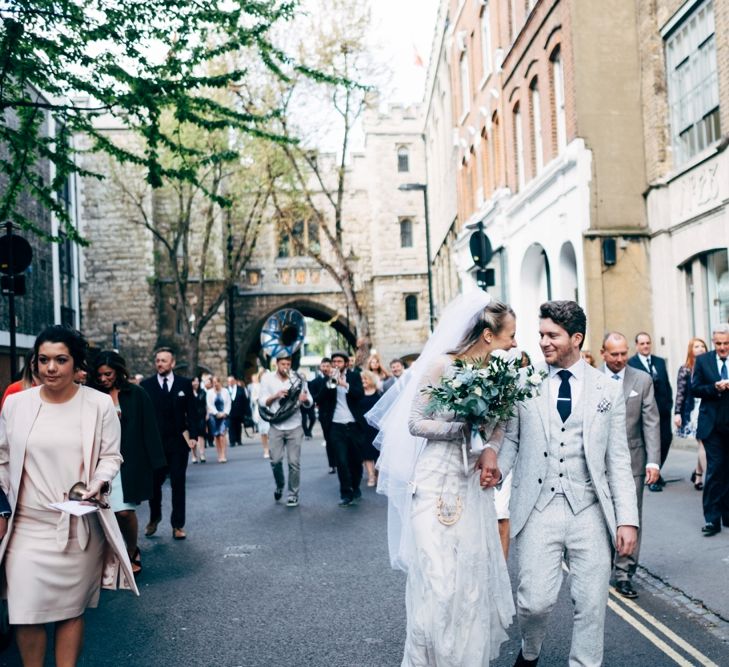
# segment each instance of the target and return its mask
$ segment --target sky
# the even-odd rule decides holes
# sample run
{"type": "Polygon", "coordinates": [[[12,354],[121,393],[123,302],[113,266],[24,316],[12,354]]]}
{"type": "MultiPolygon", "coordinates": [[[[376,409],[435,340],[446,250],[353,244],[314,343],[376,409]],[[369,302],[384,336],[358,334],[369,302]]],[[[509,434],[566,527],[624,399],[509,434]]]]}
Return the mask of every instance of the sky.
{"type": "Polygon", "coordinates": [[[387,55],[386,61],[393,63],[393,76],[389,91],[384,96],[389,102],[408,103],[421,101],[434,32],[435,22],[439,0],[370,0],[372,15],[373,36],[387,55]],[[416,51],[422,60],[422,66],[415,65],[416,51]]]}

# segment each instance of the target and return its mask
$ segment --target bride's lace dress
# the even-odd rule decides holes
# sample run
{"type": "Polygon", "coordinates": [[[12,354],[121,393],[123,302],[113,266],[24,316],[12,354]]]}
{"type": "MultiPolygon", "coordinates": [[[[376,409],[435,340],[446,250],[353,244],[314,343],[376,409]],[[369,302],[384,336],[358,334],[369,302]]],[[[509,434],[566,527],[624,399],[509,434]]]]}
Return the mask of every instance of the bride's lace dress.
{"type": "MultiPolygon", "coordinates": [[[[464,469],[462,449],[464,434],[463,423],[454,421],[452,415],[431,415],[426,412],[428,396],[418,391],[410,416],[409,425],[412,434],[427,439],[427,444],[417,461],[415,471],[415,492],[412,500],[411,527],[415,550],[408,571],[406,598],[407,630],[403,667],[486,667],[492,659],[496,658],[514,614],[514,608],[509,578],[499,539],[492,489],[484,490],[479,486],[479,474],[473,470],[478,456],[468,453],[468,475],[464,469]],[[441,497],[449,507],[455,507],[460,497],[462,507],[460,518],[452,525],[444,525],[437,517],[437,504],[441,497]]],[[[451,364],[451,358],[443,356],[424,377],[420,386],[435,384],[451,364]]]]}

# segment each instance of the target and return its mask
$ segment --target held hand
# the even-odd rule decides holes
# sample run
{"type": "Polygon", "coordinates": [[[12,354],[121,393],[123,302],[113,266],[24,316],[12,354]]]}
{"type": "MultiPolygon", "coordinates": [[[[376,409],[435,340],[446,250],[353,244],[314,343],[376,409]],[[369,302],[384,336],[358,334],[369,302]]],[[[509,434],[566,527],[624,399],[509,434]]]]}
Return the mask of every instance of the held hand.
{"type": "Polygon", "coordinates": [[[280,399],[286,397],[288,394],[288,390],[284,389],[280,390],[279,390],[276,395],[278,399],[280,399]]]}
{"type": "Polygon", "coordinates": [[[187,441],[188,445],[191,450],[195,451],[197,444],[196,440],[190,439],[188,440],[187,441]]]}
{"type": "Polygon", "coordinates": [[[306,403],[308,400],[308,393],[306,392],[301,392],[299,399],[300,403],[306,403]]]}
{"type": "Polygon", "coordinates": [[[646,467],[646,471],[645,484],[652,484],[658,482],[660,475],[660,470],[656,468],[650,467],[646,467]]]}
{"type": "Polygon", "coordinates": [[[727,389],[729,382],[722,380],[715,383],[715,387],[717,391],[722,392],[727,389]]]}
{"type": "Polygon", "coordinates": [[[480,478],[480,485],[484,488],[489,488],[497,485],[501,478],[501,474],[498,468],[496,452],[490,448],[486,448],[481,453],[474,468],[481,471],[480,478]]]}
{"type": "Polygon", "coordinates": [[[91,481],[88,486],[86,492],[82,494],[82,499],[87,500],[91,498],[99,498],[101,492],[104,487],[108,488],[108,483],[101,480],[96,479],[91,481]]]}
{"type": "Polygon", "coordinates": [[[674,418],[674,424],[676,428],[680,429],[682,425],[682,419],[681,415],[675,415],[674,418]]]}
{"type": "Polygon", "coordinates": [[[8,525],[8,519],[1,517],[0,518],[0,540],[2,540],[5,536],[7,531],[8,525]]]}
{"type": "Polygon", "coordinates": [[[616,544],[619,555],[626,556],[633,553],[637,545],[637,539],[638,529],[634,526],[624,526],[618,526],[616,544]]]}

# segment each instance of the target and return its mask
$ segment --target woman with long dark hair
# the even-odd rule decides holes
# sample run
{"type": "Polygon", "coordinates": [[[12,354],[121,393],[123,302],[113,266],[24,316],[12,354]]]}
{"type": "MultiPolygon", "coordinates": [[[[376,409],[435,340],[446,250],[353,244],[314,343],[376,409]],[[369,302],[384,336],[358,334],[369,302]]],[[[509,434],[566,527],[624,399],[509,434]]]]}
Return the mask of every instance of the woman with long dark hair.
{"type": "Polygon", "coordinates": [[[165,466],[166,462],[151,400],[143,388],[130,382],[125,360],[115,351],[102,351],[94,359],[90,375],[98,389],[110,396],[121,424],[121,452],[123,459],[119,477],[112,486],[110,502],[122,532],[135,575],[140,573],[142,568],[140,551],[138,547],[138,524],[136,509],[140,503],[152,497],[154,470],[165,466]]]}
{"type": "Polygon", "coordinates": [[[33,365],[42,385],[9,396],[0,415],[0,485],[10,500],[12,511],[7,533],[0,547],[10,623],[16,626],[16,639],[24,665],[44,665],[47,642],[45,623],[55,623],[55,664],[65,666],[76,664],[82,648],[85,608],[98,606],[100,586],[137,590],[123,539],[104,495],[119,471],[121,430],[111,399],[96,390],[74,383],[75,372],[86,369],[87,342],[79,332],[61,325],[46,328],[35,340],[33,365]],[[78,498],[96,505],[97,510],[81,516],[48,505],[78,498]]]}

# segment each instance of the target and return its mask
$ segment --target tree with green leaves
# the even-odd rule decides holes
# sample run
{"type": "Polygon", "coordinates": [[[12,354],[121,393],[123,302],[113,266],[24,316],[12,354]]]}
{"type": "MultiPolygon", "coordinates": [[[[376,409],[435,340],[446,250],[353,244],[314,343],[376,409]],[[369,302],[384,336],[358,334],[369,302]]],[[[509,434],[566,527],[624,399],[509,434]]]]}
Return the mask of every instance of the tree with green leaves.
{"type": "Polygon", "coordinates": [[[145,228],[154,239],[156,249],[155,274],[160,296],[171,303],[178,323],[162,332],[162,339],[175,345],[193,373],[199,368],[201,338],[206,327],[219,313],[229,291],[235,284],[253,254],[260,229],[268,218],[270,189],[259,166],[258,155],[268,149],[268,140],[244,134],[233,135],[226,131],[202,132],[192,124],[179,124],[171,115],[163,118],[162,127],[175,141],[195,151],[179,151],[179,145],[160,150],[159,157],[163,170],[185,170],[195,177],[188,179],[164,179],[162,187],[151,189],[139,166],[110,161],[110,194],[123,205],[128,221],[145,228]]]}
{"type": "MultiPolygon", "coordinates": [[[[264,70],[275,79],[286,80],[289,75],[320,78],[321,74],[294,61],[272,41],[272,31],[293,18],[297,0],[199,0],[181,3],[157,0],[0,0],[0,221],[10,220],[19,227],[42,233],[18,202],[27,195],[57,216],[61,230],[72,239],[83,243],[57,195],[71,174],[96,175],[80,168],[72,138],[81,133],[93,139],[90,150],[106,152],[120,163],[141,168],[149,185],[155,189],[172,180],[198,187],[213,200],[225,204],[224,197],[199,180],[199,172],[185,161],[200,159],[197,147],[171,135],[162,120],[170,114],[178,124],[196,128],[200,133],[234,131],[278,141],[285,139],[268,128],[279,112],[275,107],[255,114],[219,95],[239,86],[249,75],[250,66],[264,70]],[[97,130],[95,120],[109,114],[140,136],[139,151],[122,147],[97,130]],[[53,164],[52,178],[45,178],[38,166],[42,162],[53,164]],[[57,129],[53,134],[45,132],[50,114],[57,129]],[[235,63],[235,66],[211,67],[211,63],[235,63]],[[178,160],[163,159],[173,153],[178,160]]],[[[231,147],[212,143],[218,153],[205,155],[211,163],[229,158],[231,147]]]]}
{"type": "Polygon", "coordinates": [[[320,71],[330,75],[324,82],[299,75],[276,81],[272,87],[277,91],[278,107],[283,111],[273,119],[271,126],[287,140],[279,145],[267,167],[272,186],[270,195],[279,222],[299,252],[313,258],[340,286],[357,338],[356,363],[363,366],[371,347],[371,330],[362,294],[356,290],[351,247],[345,247],[345,219],[351,143],[359,121],[369,102],[374,80],[378,76],[367,37],[370,26],[369,3],[351,3],[344,0],[317,0],[313,5],[311,22],[299,44],[299,56],[320,71]],[[301,219],[313,220],[320,231],[320,243],[310,244],[299,232],[301,219]],[[330,160],[321,159],[321,143],[334,137],[336,141],[336,164],[332,167],[330,160]],[[300,108],[302,101],[311,114],[312,105],[318,110],[316,127],[301,116],[300,108]]]}

